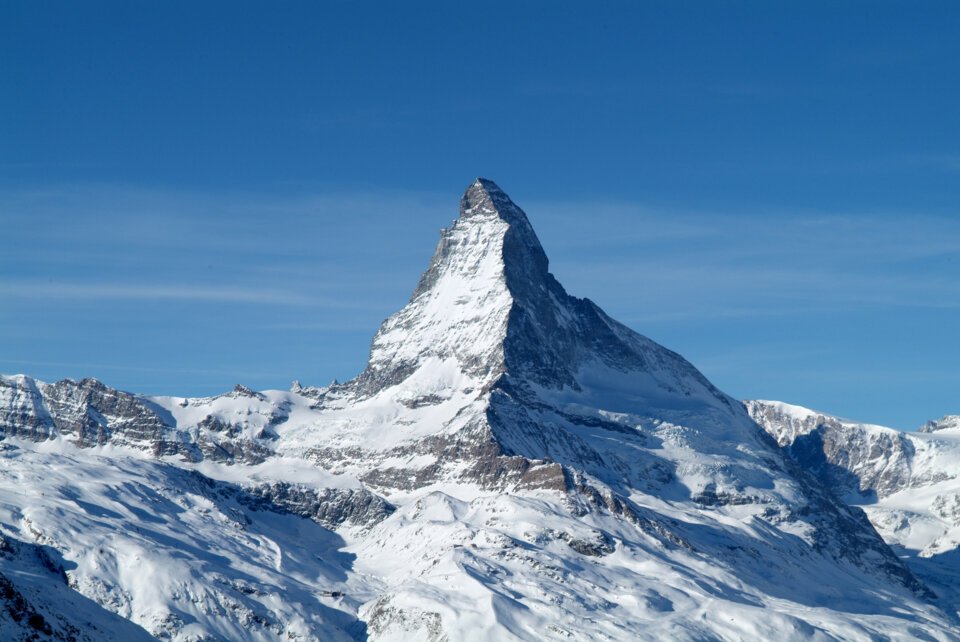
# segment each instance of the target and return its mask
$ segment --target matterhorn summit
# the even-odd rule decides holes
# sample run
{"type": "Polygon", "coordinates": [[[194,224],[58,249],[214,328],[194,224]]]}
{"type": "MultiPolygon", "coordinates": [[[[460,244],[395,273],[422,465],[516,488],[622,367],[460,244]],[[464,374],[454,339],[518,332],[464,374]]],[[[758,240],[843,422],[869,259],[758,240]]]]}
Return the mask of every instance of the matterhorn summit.
{"type": "MultiPolygon", "coordinates": [[[[462,196],[459,218],[441,234],[441,240],[408,305],[385,321],[374,339],[368,366],[357,379],[326,391],[317,403],[337,431],[306,431],[288,442],[295,450],[314,445],[329,455],[331,444],[339,442],[353,448],[374,449],[402,442],[402,451],[421,438],[429,438],[416,449],[424,456],[443,445],[429,471],[453,465],[464,473],[463,464],[475,464],[480,452],[516,455],[571,464],[604,478],[631,476],[650,482],[635,461],[624,461],[621,447],[593,439],[598,428],[640,440],[636,422],[677,420],[696,413],[710,422],[709,439],[728,439],[766,449],[763,438],[737,402],[715,389],[688,361],[611,319],[589,300],[571,297],[548,271],[548,260],[524,212],[491,180],[477,179],[462,196]],[[380,435],[384,425],[353,422],[357,409],[364,407],[390,424],[389,435],[380,435]],[[468,461],[458,461],[462,450],[468,461]]],[[[429,477],[428,466],[417,473],[429,477]]]]}
{"type": "Polygon", "coordinates": [[[11,639],[42,621],[52,638],[107,639],[131,628],[162,640],[791,640],[960,639],[952,594],[936,594],[893,552],[861,510],[844,502],[821,471],[813,471],[752,419],[745,406],[717,389],[686,359],[612,319],[589,300],[569,295],[550,273],[547,256],[525,214],[492,180],[476,179],[461,197],[459,216],[445,231],[407,305],[383,322],[372,342],[368,364],[354,380],[329,386],[257,391],[241,386],[211,398],[155,397],[119,391],[93,379],[45,383],[21,374],[0,379],[0,430],[4,466],[0,473],[0,578],[8,597],[0,635],[11,639]],[[90,604],[90,620],[62,612],[65,604],[90,604]]]}

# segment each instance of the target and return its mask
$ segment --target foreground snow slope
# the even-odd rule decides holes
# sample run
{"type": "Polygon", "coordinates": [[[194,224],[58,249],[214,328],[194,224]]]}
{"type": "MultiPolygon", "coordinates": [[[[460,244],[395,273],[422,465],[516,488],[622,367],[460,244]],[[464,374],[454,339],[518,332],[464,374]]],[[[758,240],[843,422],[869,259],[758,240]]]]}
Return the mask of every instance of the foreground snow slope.
{"type": "Polygon", "coordinates": [[[805,408],[774,401],[746,401],[746,406],[753,417],[806,469],[817,475],[845,501],[863,508],[879,533],[923,580],[950,603],[952,609],[960,609],[960,417],[952,416],[929,422],[917,432],[903,432],[889,428],[846,420],[805,408]]]}
{"type": "MultiPolygon", "coordinates": [[[[130,453],[79,452],[24,443],[8,446],[0,503],[5,529],[55,554],[67,579],[50,572],[36,592],[76,593],[51,611],[63,617],[96,622],[99,612],[83,610],[81,618],[67,606],[84,599],[134,622],[160,639],[192,640],[367,639],[679,639],[865,639],[903,635],[953,640],[941,613],[902,590],[877,588],[877,580],[822,556],[799,536],[787,539],[768,524],[706,517],[688,524],[638,509],[625,515],[606,508],[605,498],[544,491],[493,493],[474,487],[426,488],[405,498],[399,509],[371,528],[341,527],[341,534],[266,503],[251,502],[234,484],[130,453]]],[[[137,639],[126,632],[89,639],[137,639]]]]}
{"type": "Polygon", "coordinates": [[[497,640],[959,639],[956,620],[886,545],[860,510],[843,503],[785,454],[736,401],[716,389],[685,359],[609,318],[589,300],[570,297],[548,271],[547,258],[525,215],[496,185],[480,178],[463,194],[460,217],[446,230],[408,305],[384,322],[374,339],[367,368],[354,381],[329,387],[257,392],[242,388],[208,399],[138,396],[112,389],[95,380],[47,384],[22,376],[0,379],[0,423],[8,445],[0,494],[0,528],[14,538],[49,546],[67,560],[66,577],[77,592],[162,638],[181,640],[248,639],[497,640]]]}
{"type": "Polygon", "coordinates": [[[73,564],[64,560],[59,551],[52,547],[23,541],[4,533],[0,537],[0,640],[14,640],[53,639],[98,642],[105,640],[128,640],[132,642],[141,642],[154,639],[141,628],[70,588],[65,569],[73,569],[73,564]]]}

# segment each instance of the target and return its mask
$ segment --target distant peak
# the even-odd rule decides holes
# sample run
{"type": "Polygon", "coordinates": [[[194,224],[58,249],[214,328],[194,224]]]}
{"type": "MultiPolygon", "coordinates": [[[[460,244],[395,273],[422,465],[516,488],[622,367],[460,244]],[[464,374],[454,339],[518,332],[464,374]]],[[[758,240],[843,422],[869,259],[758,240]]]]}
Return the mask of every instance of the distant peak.
{"type": "Polygon", "coordinates": [[[516,268],[522,264],[524,270],[531,270],[544,277],[547,272],[547,259],[536,235],[524,211],[493,181],[479,176],[468,186],[461,199],[459,221],[469,224],[503,221],[507,223],[510,231],[502,230],[497,233],[504,234],[503,259],[505,263],[517,262],[516,268]]]}
{"type": "Polygon", "coordinates": [[[234,396],[250,397],[251,398],[264,399],[263,395],[241,384],[236,384],[232,392],[234,396]]]}
{"type": "Polygon", "coordinates": [[[929,421],[918,429],[919,432],[930,433],[946,430],[951,430],[960,429],[960,415],[947,415],[937,420],[929,421]]]}

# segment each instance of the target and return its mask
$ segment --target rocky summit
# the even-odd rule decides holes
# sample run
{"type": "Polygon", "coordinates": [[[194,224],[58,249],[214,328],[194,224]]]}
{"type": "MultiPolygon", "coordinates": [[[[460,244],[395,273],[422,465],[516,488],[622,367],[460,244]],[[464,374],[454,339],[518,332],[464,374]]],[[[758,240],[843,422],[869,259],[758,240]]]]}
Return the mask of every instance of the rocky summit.
{"type": "MultiPolygon", "coordinates": [[[[257,392],[242,386],[212,398],[153,397],[118,391],[92,379],[47,384],[22,375],[0,378],[0,537],[0,587],[5,588],[0,637],[48,639],[277,640],[793,640],[960,639],[953,601],[924,582],[885,542],[861,508],[839,493],[833,446],[812,458],[797,455],[795,434],[830,432],[756,405],[747,407],[718,390],[684,358],[612,319],[590,300],[569,295],[550,273],[548,259],[525,213],[492,181],[477,178],[461,198],[459,217],[445,231],[408,304],[379,327],[365,370],[349,383],[257,392]]],[[[861,476],[849,489],[885,492],[910,475],[891,469],[891,473],[861,476]]],[[[910,444],[890,436],[888,461],[905,458],[910,444]]]]}

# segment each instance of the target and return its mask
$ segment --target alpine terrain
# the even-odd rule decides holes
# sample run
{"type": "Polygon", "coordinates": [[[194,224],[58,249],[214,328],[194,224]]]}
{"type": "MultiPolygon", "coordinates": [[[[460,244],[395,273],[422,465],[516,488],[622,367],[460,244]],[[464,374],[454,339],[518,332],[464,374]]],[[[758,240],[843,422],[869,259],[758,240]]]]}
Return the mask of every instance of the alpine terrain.
{"type": "Polygon", "coordinates": [[[951,428],[911,438],[875,429],[808,425],[793,412],[739,403],[716,388],[685,359],[608,317],[590,300],[573,297],[549,274],[547,257],[525,215],[494,182],[478,178],[462,197],[459,218],[445,231],[408,304],[383,323],[373,340],[367,367],[348,383],[257,392],[242,386],[213,398],[150,397],[119,391],[93,379],[44,383],[20,374],[0,379],[0,596],[0,639],[323,640],[960,640],[955,597],[958,578],[930,570],[941,551],[955,551],[960,533],[951,428]],[[867,514],[837,488],[891,500],[867,514]],[[916,517],[895,500],[901,491],[931,499],[916,517]],[[833,454],[849,432],[865,443],[846,454],[833,454]],[[954,530],[928,538],[933,516],[954,530]]]}
{"type": "Polygon", "coordinates": [[[746,405],[752,416],[785,448],[792,458],[827,484],[841,500],[863,508],[876,529],[916,574],[948,603],[951,613],[960,609],[960,416],[948,416],[929,422],[913,433],[846,420],[798,406],[768,401],[747,401],[746,405]]]}

